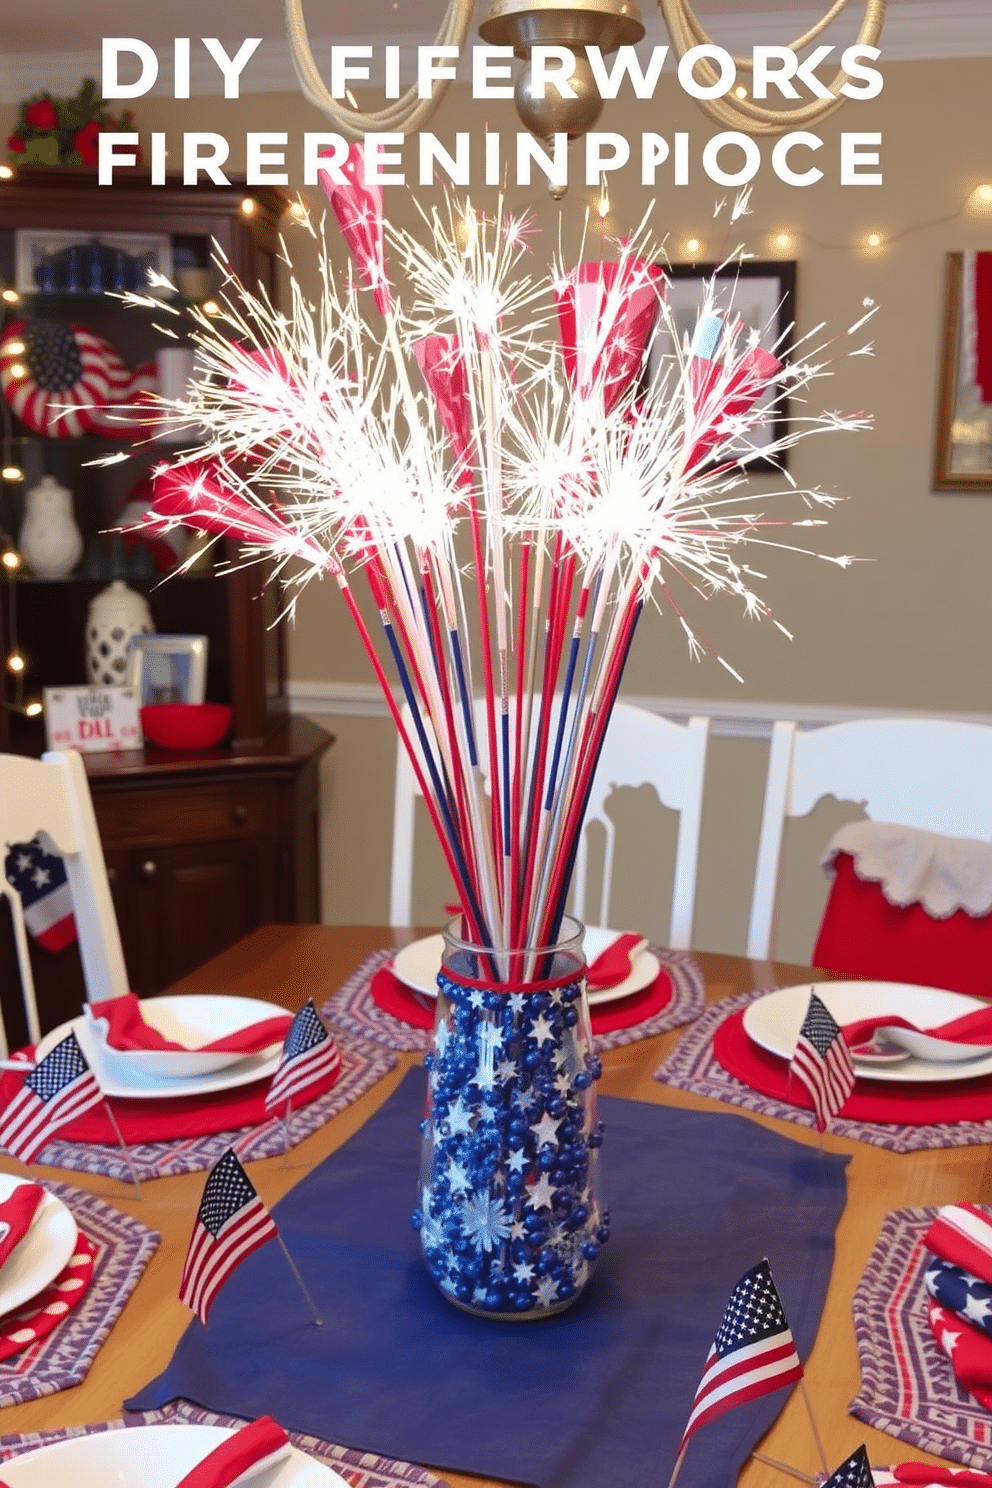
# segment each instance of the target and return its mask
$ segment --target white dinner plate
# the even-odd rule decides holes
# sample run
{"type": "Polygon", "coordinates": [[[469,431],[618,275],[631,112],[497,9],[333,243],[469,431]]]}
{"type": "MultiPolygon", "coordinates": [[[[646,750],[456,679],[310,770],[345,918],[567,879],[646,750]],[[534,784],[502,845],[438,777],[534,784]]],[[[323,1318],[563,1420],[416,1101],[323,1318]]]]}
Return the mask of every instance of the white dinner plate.
{"type": "MultiPolygon", "coordinates": [[[[241,1058],[237,1063],[210,1075],[163,1079],[130,1067],[126,1057],[108,1050],[97,1037],[88,1019],[81,1016],[45,1034],[37,1047],[37,1058],[45,1057],[70,1031],[74,1032],[86,1057],[106,1095],[128,1099],[182,1098],[235,1088],[269,1077],[277,1068],[282,1046],[281,1042],[272,1045],[262,1053],[241,1058]]],[[[148,1002],[179,1005],[180,1016],[190,1016],[190,1004],[230,1001],[251,1009],[253,1021],[285,1010],[253,999],[228,998],[206,994],[187,994],[153,999],[148,1002]]]]}
{"type": "MultiPolygon", "coordinates": [[[[442,935],[436,934],[413,942],[398,952],[392,963],[392,970],[398,980],[419,994],[434,998],[436,994],[436,979],[441,966],[444,942],[442,935]]],[[[589,1003],[593,1006],[624,998],[644,989],[656,979],[660,971],[660,963],[652,951],[643,950],[634,958],[630,976],[613,987],[589,991],[589,1003]]],[[[586,927],[583,944],[587,960],[592,962],[621,932],[603,927],[586,927]]]]}
{"type": "MultiPolygon", "coordinates": [[[[31,1227],[0,1269],[0,1315],[5,1315],[34,1298],[57,1277],[74,1253],[78,1231],[76,1222],[68,1207],[47,1190],[38,1207],[31,1227]]],[[[5,1202],[18,1187],[31,1180],[0,1174],[0,1202],[5,1202]]]]}
{"type": "Polygon", "coordinates": [[[140,1004],[142,1019],[165,1037],[190,1047],[182,1050],[118,1050],[106,1044],[106,1023],[100,1019],[91,1020],[91,1029],[111,1067],[119,1071],[134,1071],[160,1079],[192,1078],[212,1074],[238,1064],[247,1057],[242,1051],[203,1051],[196,1046],[233,1034],[273,1016],[284,1014],[285,1010],[248,998],[194,994],[190,995],[143,999],[140,1004]]]}
{"type": "MultiPolygon", "coordinates": [[[[987,1005],[981,1000],[945,990],[888,982],[829,982],[778,989],[748,1005],[742,1022],[749,1037],[759,1046],[785,1059],[791,1059],[808,1006],[810,990],[815,991],[839,1025],[890,1014],[901,1016],[924,1028],[933,1027],[987,1005]]],[[[873,1080],[904,1082],[938,1082],[964,1080],[992,1073],[992,1055],[984,1055],[970,1060],[951,1063],[914,1057],[889,1065],[855,1065],[856,1071],[873,1080]]]]}
{"type": "MultiPolygon", "coordinates": [[[[70,1481],[73,1488],[172,1488],[232,1431],[228,1428],[177,1424],[132,1427],[63,1440],[3,1462],[3,1480],[11,1488],[50,1488],[55,1482],[70,1481]]],[[[329,1467],[293,1448],[290,1455],[253,1479],[253,1488],[347,1488],[342,1478],[329,1467]]]]}

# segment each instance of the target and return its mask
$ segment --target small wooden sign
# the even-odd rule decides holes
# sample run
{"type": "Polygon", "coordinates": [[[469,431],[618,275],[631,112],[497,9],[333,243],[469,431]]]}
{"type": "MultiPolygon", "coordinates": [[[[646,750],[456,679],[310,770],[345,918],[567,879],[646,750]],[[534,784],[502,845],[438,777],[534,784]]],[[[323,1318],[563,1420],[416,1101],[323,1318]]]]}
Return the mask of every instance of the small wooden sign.
{"type": "Polygon", "coordinates": [[[48,747],[53,750],[75,749],[81,752],[100,752],[140,748],[142,741],[137,690],[125,686],[94,687],[76,686],[44,689],[43,696],[48,747]]]}

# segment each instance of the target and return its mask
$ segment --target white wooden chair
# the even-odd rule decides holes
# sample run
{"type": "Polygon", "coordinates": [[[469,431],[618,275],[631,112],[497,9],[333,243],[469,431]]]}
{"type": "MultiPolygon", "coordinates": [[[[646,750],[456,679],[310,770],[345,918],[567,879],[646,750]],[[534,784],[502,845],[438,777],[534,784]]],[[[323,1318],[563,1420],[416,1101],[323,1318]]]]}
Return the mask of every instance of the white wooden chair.
{"type": "Polygon", "coordinates": [[[773,727],[746,953],[761,960],[774,956],[777,943],[777,914],[781,853],[786,818],[807,815],[825,795],[861,804],[869,819],[925,829],[946,835],[992,840],[992,727],[937,719],[857,720],[800,733],[794,722],[778,721],[773,727]]]}
{"type": "MultiPolygon", "coordinates": [[[[38,838],[46,851],[63,856],[73,907],[87,995],[94,1002],[128,992],[128,979],[102,848],[82,759],[76,751],[46,753],[41,760],[6,754],[0,755],[0,852],[4,859],[10,846],[38,838]]],[[[21,901],[1,871],[0,890],[9,903],[29,1039],[34,1043],[41,1036],[21,901]]],[[[0,1017],[0,1039],[7,1054],[6,1032],[0,1017]]]]}
{"type": "MultiPolygon", "coordinates": [[[[680,813],[669,940],[672,949],[688,949],[692,935],[703,788],[709,719],[693,716],[685,726],[620,701],[615,706],[596,773],[585,819],[585,827],[595,820],[604,829],[605,843],[601,891],[596,920],[590,909],[589,922],[608,926],[616,832],[615,824],[605,809],[609,796],[614,787],[652,785],[663,805],[680,813]]],[[[390,904],[390,923],[395,926],[409,925],[411,918],[414,847],[414,803],[420,792],[409,759],[400,741],[397,754],[390,904]]],[[[585,829],[579,842],[571,899],[579,915],[587,903],[588,847],[585,829]]],[[[480,740],[485,738],[484,703],[479,699],[474,706],[480,740]]]]}

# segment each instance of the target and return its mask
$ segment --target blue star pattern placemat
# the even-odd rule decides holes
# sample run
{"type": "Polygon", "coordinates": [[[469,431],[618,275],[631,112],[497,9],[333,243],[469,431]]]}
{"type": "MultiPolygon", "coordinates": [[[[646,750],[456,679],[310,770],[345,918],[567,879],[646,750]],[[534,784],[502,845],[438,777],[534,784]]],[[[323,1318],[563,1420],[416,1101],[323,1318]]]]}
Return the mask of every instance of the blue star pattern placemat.
{"type": "MultiPolygon", "coordinates": [[[[316,1328],[277,1245],[264,1246],[244,1263],[215,1302],[208,1329],[193,1321],[166,1372],[127,1403],[130,1410],[148,1410],[181,1398],[211,1410],[249,1417],[269,1412],[287,1428],[405,1461],[554,1488],[602,1488],[606,1483],[664,1481],[671,1469],[706,1357],[733,1286],[747,1269],[768,1256],[802,1358],[812,1347],[830,1275],[835,1227],[845,1202],[844,1159],[799,1145],[742,1117],[605,1098],[599,1103],[607,1131],[602,1156],[613,1230],[587,1291],[572,1309],[544,1321],[504,1325],[468,1316],[443,1299],[428,1277],[409,1218],[416,1201],[424,1075],[416,1069],[361,1130],[280,1202],[272,1212],[326,1322],[316,1328]]],[[[747,1404],[705,1427],[691,1443],[679,1488],[725,1488],[785,1401],[784,1392],[747,1404]]]]}

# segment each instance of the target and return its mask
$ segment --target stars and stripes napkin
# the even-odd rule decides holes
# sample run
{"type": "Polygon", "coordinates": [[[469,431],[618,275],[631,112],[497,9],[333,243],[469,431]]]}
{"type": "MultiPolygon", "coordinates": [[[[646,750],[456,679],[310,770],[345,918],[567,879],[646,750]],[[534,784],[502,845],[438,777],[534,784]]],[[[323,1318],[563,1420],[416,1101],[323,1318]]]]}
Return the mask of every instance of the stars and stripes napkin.
{"type": "Polygon", "coordinates": [[[939,1304],[985,1334],[992,1335],[992,1285],[945,1260],[934,1258],[923,1273],[927,1293],[939,1304]]]}
{"type": "Polygon", "coordinates": [[[76,940],[76,929],[71,897],[63,860],[58,856],[47,853],[36,840],[30,843],[13,845],[6,854],[5,871],[8,882],[20,895],[25,925],[30,935],[49,951],[59,951],[76,940]]]}
{"type": "Polygon", "coordinates": [[[936,1340],[949,1359],[957,1381],[988,1409],[992,1411],[992,1215],[972,1203],[940,1207],[922,1242],[937,1258],[925,1270],[927,1316],[936,1340]]]}

